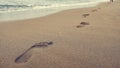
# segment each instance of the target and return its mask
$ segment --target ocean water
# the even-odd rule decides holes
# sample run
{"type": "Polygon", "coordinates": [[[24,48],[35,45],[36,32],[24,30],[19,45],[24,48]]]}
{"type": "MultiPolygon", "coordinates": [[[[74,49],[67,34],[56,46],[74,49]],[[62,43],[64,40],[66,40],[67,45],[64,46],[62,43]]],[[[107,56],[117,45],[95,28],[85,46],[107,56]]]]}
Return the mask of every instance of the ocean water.
{"type": "Polygon", "coordinates": [[[51,14],[62,11],[63,10],[78,8],[82,8],[95,6],[96,5],[100,3],[101,2],[106,2],[110,0],[0,0],[0,21],[4,21],[15,20],[27,19],[32,18],[45,16],[51,14]]]}

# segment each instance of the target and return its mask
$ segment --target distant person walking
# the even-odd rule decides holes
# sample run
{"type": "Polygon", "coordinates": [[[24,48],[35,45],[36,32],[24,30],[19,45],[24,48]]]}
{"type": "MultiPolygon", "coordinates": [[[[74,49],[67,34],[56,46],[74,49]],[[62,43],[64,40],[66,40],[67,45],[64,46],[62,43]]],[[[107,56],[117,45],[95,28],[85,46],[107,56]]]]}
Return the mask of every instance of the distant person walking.
{"type": "Polygon", "coordinates": [[[110,0],[110,2],[113,2],[113,0],[110,0]]]}

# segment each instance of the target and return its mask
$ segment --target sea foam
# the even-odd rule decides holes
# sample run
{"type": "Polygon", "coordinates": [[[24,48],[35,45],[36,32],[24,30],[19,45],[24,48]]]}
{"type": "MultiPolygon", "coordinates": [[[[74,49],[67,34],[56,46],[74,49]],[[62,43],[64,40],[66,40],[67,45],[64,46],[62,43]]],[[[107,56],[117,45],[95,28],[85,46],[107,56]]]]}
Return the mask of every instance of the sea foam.
{"type": "Polygon", "coordinates": [[[82,0],[79,2],[78,0],[72,1],[66,0],[66,2],[59,2],[58,0],[54,0],[49,2],[44,2],[44,0],[42,4],[41,0],[39,1],[41,2],[37,2],[36,0],[36,4],[34,1],[32,4],[25,2],[23,3],[25,4],[20,3],[16,5],[16,3],[14,4],[9,5],[3,4],[5,5],[1,4],[0,5],[0,21],[4,21],[17,20],[28,19],[33,18],[40,17],[52,14],[58,12],[62,11],[63,10],[72,9],[79,8],[92,7],[100,3],[101,2],[106,2],[109,0],[94,0],[92,1],[88,0],[84,1],[86,0],[82,0]]]}

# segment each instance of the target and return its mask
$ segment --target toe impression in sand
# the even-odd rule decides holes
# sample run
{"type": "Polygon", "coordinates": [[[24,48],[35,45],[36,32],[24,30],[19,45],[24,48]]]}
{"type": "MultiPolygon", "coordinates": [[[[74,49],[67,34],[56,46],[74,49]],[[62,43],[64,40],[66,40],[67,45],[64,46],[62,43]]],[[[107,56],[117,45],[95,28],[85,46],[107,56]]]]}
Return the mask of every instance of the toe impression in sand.
{"type": "Polygon", "coordinates": [[[34,48],[42,47],[46,47],[53,44],[53,42],[39,42],[41,43],[37,43],[32,46],[19,56],[15,59],[15,63],[24,63],[28,61],[28,59],[33,55],[29,53],[30,50],[34,48]]]}

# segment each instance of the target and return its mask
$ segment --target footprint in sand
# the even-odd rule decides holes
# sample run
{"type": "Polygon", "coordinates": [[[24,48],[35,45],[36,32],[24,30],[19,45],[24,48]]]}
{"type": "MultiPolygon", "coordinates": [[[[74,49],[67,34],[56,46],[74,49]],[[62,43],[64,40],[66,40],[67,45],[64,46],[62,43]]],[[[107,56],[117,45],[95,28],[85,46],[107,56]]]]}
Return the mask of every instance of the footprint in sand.
{"type": "Polygon", "coordinates": [[[78,24],[76,27],[77,28],[83,27],[90,24],[87,22],[81,22],[79,26],[78,24]]]}
{"type": "Polygon", "coordinates": [[[43,47],[47,47],[48,45],[52,45],[54,43],[52,42],[39,42],[41,43],[37,43],[32,46],[19,56],[15,59],[15,63],[24,63],[28,61],[28,60],[32,55],[30,51],[31,50],[34,48],[43,47]]]}
{"type": "Polygon", "coordinates": [[[98,10],[95,9],[93,10],[92,11],[92,12],[96,12],[98,10]]]}
{"type": "Polygon", "coordinates": [[[92,12],[96,12],[102,8],[97,8],[92,10],[90,11],[92,12]]]}
{"type": "Polygon", "coordinates": [[[83,18],[85,18],[91,14],[83,14],[83,16],[82,14],[83,18]]]}

